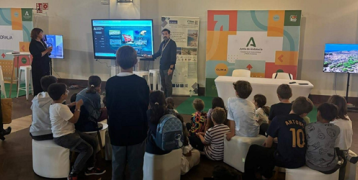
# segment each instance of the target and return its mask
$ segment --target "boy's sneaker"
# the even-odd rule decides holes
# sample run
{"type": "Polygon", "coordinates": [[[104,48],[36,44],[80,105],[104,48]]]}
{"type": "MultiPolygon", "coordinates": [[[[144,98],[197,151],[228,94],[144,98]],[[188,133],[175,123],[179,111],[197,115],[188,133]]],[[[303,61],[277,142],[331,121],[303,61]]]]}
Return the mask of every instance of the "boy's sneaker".
{"type": "Polygon", "coordinates": [[[105,173],[106,171],[106,170],[98,168],[92,168],[91,170],[87,169],[85,172],[86,177],[87,176],[94,175],[101,175],[105,173]]]}
{"type": "Polygon", "coordinates": [[[68,180],[78,180],[78,179],[77,175],[69,175],[67,179],[68,180]]]}

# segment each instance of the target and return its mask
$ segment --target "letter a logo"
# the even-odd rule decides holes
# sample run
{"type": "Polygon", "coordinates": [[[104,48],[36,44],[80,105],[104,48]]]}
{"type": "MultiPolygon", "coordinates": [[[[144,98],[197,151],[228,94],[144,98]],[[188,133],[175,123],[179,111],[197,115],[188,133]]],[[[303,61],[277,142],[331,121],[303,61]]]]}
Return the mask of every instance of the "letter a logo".
{"type": "Polygon", "coordinates": [[[248,46],[256,47],[256,44],[254,38],[252,37],[249,40],[247,44],[246,47],[248,47],[248,46]],[[251,42],[252,42],[252,43],[251,42]],[[250,44],[251,43],[251,44],[250,44]]]}

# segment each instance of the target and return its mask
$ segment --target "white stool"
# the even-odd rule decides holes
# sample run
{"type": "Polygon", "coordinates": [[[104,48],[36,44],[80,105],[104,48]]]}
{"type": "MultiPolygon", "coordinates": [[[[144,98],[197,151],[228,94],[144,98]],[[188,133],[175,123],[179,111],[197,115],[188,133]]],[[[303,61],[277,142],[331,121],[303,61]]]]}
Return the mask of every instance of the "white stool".
{"type": "MultiPolygon", "coordinates": [[[[102,122],[98,122],[98,124],[102,124],[103,126],[101,130],[99,130],[101,142],[102,142],[102,149],[105,145],[105,134],[108,128],[108,124],[102,122]]],[[[92,131],[88,132],[84,132],[84,133],[89,134],[97,134],[97,131],[92,131]]]]}
{"type": "Polygon", "coordinates": [[[32,140],[32,150],[33,168],[34,172],[38,175],[47,178],[67,178],[69,174],[70,170],[70,150],[57,145],[52,141],[54,140],[38,141],[32,140]]]}
{"type": "Polygon", "coordinates": [[[245,137],[235,136],[229,141],[227,141],[225,136],[224,145],[224,162],[229,165],[233,167],[243,173],[244,173],[244,169],[245,161],[248,151],[251,145],[255,144],[258,145],[263,145],[267,137],[259,135],[258,137],[245,137]]]}
{"type": "Polygon", "coordinates": [[[136,75],[144,78],[147,77],[147,80],[146,78],[148,86],[150,85],[149,80],[149,71],[133,71],[133,74],[137,74],[136,75]]]}
{"type": "Polygon", "coordinates": [[[0,81],[1,91],[4,95],[5,98],[7,98],[6,91],[5,90],[5,86],[4,81],[5,83],[2,69],[1,65],[0,67],[0,81]]]}
{"type": "Polygon", "coordinates": [[[28,100],[29,92],[29,88],[31,88],[31,92],[33,96],[33,86],[32,79],[31,66],[20,66],[19,72],[18,83],[17,98],[19,95],[19,91],[21,90],[25,90],[26,92],[26,100],[28,100]],[[24,72],[25,74],[25,88],[20,88],[22,73],[24,72]]]}
{"type": "Polygon", "coordinates": [[[151,90],[159,90],[157,89],[161,90],[161,83],[160,74],[160,70],[158,69],[153,69],[149,70],[149,77],[148,81],[150,85],[151,80],[150,76],[152,73],[153,77],[153,89],[151,90]],[[157,87],[158,84],[158,89],[157,87]]]}
{"type": "Polygon", "coordinates": [[[290,169],[286,168],[286,175],[285,180],[338,180],[339,176],[339,170],[332,174],[324,174],[320,172],[309,168],[310,167],[304,166],[303,167],[295,169],[290,169]]]}
{"type": "Polygon", "coordinates": [[[178,149],[173,151],[168,154],[162,155],[154,155],[149,153],[145,153],[144,158],[143,173],[143,180],[180,180],[181,174],[181,165],[182,149],[178,149]]]}

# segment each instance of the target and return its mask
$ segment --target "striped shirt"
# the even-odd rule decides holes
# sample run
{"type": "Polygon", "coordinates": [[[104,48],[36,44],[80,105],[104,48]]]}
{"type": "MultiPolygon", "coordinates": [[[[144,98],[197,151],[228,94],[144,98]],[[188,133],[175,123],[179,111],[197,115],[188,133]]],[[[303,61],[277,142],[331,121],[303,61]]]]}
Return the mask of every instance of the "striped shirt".
{"type": "Polygon", "coordinates": [[[224,146],[224,136],[228,131],[229,133],[230,129],[227,125],[222,124],[218,124],[213,127],[209,129],[208,130],[205,135],[205,144],[209,144],[207,147],[206,145],[204,149],[206,156],[212,160],[218,161],[223,160],[224,146]]]}

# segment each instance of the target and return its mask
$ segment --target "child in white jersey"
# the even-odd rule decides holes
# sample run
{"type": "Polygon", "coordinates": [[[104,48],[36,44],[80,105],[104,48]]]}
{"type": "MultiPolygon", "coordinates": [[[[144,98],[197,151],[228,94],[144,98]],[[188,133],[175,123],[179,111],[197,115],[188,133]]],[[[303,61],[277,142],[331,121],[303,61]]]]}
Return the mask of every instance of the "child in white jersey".
{"type": "MultiPolygon", "coordinates": [[[[352,122],[349,117],[347,111],[347,104],[346,100],[342,97],[337,95],[332,95],[328,101],[328,103],[330,103],[335,104],[338,108],[338,113],[337,118],[333,121],[330,123],[337,125],[340,129],[340,133],[336,141],[336,147],[339,147],[343,152],[343,156],[346,157],[348,156],[348,152],[351,147],[352,143],[353,130],[352,127],[352,122]]],[[[345,175],[347,160],[345,160],[343,165],[341,167],[339,175],[339,180],[344,180],[345,176],[345,175]]]]}

